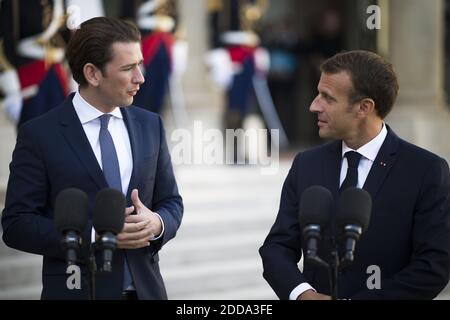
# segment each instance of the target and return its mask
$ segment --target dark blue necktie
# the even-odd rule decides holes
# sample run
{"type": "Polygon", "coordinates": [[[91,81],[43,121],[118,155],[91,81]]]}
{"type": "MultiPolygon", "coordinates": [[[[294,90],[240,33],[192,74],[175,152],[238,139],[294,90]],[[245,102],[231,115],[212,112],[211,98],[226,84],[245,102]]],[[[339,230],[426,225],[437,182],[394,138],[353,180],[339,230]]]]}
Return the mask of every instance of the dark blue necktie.
{"type": "MultiPolygon", "coordinates": [[[[104,176],[110,188],[113,188],[123,192],[122,187],[119,163],[117,154],[112,137],[108,129],[108,125],[111,115],[109,114],[105,114],[100,116],[101,128],[100,127],[99,139],[101,151],[101,155],[103,171],[104,176]]],[[[125,256],[124,263],[124,277],[123,288],[127,289],[132,282],[131,276],[125,256]]]]}
{"type": "Polygon", "coordinates": [[[353,151],[349,151],[345,153],[345,157],[347,158],[348,167],[347,172],[347,174],[340,188],[340,192],[341,192],[350,187],[356,187],[358,182],[358,170],[359,162],[362,156],[362,155],[357,152],[353,151]]]}
{"type": "Polygon", "coordinates": [[[101,126],[99,135],[99,139],[101,151],[101,156],[103,169],[103,173],[107,182],[109,187],[116,189],[122,192],[122,186],[121,182],[120,169],[119,165],[118,158],[112,137],[108,129],[108,125],[111,115],[105,114],[100,116],[101,126]]]}

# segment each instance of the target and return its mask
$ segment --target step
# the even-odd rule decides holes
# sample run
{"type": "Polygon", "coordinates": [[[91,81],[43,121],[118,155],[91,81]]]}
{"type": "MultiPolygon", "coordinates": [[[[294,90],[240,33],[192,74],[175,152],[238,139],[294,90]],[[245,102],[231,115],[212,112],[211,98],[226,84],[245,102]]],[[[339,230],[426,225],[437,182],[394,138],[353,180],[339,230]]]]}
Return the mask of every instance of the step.
{"type": "Polygon", "coordinates": [[[178,231],[177,236],[170,241],[178,241],[178,237],[187,238],[197,238],[202,237],[204,241],[221,234],[227,234],[229,238],[237,234],[260,231],[261,242],[264,240],[274,222],[275,218],[269,217],[261,217],[260,221],[256,221],[251,219],[244,219],[242,218],[234,220],[223,218],[219,216],[214,218],[215,219],[192,221],[189,220],[183,221],[178,231]]]}
{"type": "Polygon", "coordinates": [[[450,283],[448,284],[447,284],[446,288],[444,288],[442,292],[434,299],[437,300],[450,300],[450,283]]]}
{"type": "Polygon", "coordinates": [[[18,287],[33,284],[37,284],[41,283],[42,265],[42,256],[23,253],[22,254],[3,258],[0,262],[0,288],[5,289],[11,287],[18,287]]]}
{"type": "Polygon", "coordinates": [[[217,211],[226,209],[230,211],[240,210],[244,209],[250,211],[255,211],[256,208],[267,207],[271,210],[274,209],[278,209],[279,201],[282,192],[276,192],[276,195],[273,190],[253,192],[247,192],[244,190],[236,190],[234,195],[227,194],[224,192],[219,193],[218,190],[208,195],[205,192],[204,196],[197,195],[189,197],[188,195],[183,198],[184,209],[192,214],[201,213],[208,213],[213,214],[217,211]]]}
{"type": "MultiPolygon", "coordinates": [[[[222,177],[216,172],[212,172],[210,178],[205,181],[204,179],[200,178],[195,179],[194,177],[190,178],[189,179],[177,176],[177,181],[181,196],[186,196],[186,200],[192,198],[187,196],[195,195],[201,195],[205,192],[211,193],[216,192],[218,196],[229,194],[234,195],[233,191],[260,192],[265,192],[269,190],[277,190],[280,192],[285,179],[285,174],[281,177],[276,177],[264,178],[254,175],[246,177],[230,175],[222,177]]],[[[238,193],[238,198],[242,197],[246,193],[238,193]]],[[[205,201],[210,198],[204,197],[205,201]]]]}
{"type": "Polygon", "coordinates": [[[170,266],[161,261],[161,268],[164,278],[173,281],[179,281],[184,279],[197,278],[203,278],[209,276],[216,276],[228,274],[235,274],[235,272],[240,272],[248,270],[257,271],[262,268],[261,260],[253,258],[240,259],[242,260],[232,261],[228,260],[224,261],[213,261],[209,263],[187,265],[181,267],[177,265],[175,266],[170,266]]]}
{"type": "Polygon", "coordinates": [[[198,247],[194,247],[190,246],[186,249],[182,246],[165,247],[160,253],[160,259],[167,265],[173,266],[182,265],[207,264],[214,260],[214,262],[247,258],[251,257],[256,259],[260,259],[258,250],[262,243],[258,240],[248,240],[244,243],[236,239],[235,241],[228,243],[224,243],[220,240],[212,239],[207,242],[212,244],[210,248],[202,244],[198,247]]]}
{"type": "Polygon", "coordinates": [[[0,232],[0,261],[8,257],[12,256],[16,256],[22,254],[23,254],[23,252],[9,247],[3,242],[2,236],[2,232],[0,232]]]}
{"type": "Polygon", "coordinates": [[[284,181],[292,162],[280,161],[277,174],[269,175],[265,175],[261,174],[261,170],[262,166],[250,165],[181,165],[176,167],[175,171],[176,177],[178,182],[192,187],[197,186],[201,187],[212,183],[220,185],[234,184],[239,181],[245,187],[254,185],[255,179],[263,182],[284,181]]]}
{"type": "Polygon", "coordinates": [[[224,290],[219,290],[212,292],[203,292],[193,293],[187,296],[178,297],[174,294],[169,297],[171,299],[201,300],[278,300],[278,298],[271,288],[267,285],[261,285],[246,287],[242,287],[236,286],[232,288],[224,290]]]}
{"type": "Polygon", "coordinates": [[[267,234],[275,219],[274,217],[265,217],[263,216],[258,220],[248,218],[244,219],[245,214],[242,214],[242,218],[236,219],[228,219],[222,216],[219,216],[207,219],[196,219],[196,221],[187,217],[182,222],[177,234],[177,239],[179,236],[192,238],[201,237],[213,237],[217,235],[224,234],[232,235],[241,233],[259,231],[267,234]]]}
{"type": "Polygon", "coordinates": [[[218,251],[224,248],[241,246],[242,247],[257,247],[261,246],[264,240],[266,233],[259,230],[255,230],[247,233],[232,234],[228,233],[217,234],[213,237],[176,237],[170,242],[166,244],[161,252],[163,254],[174,254],[192,251],[218,251]]]}
{"type": "Polygon", "coordinates": [[[234,247],[230,247],[220,248],[216,251],[193,250],[186,252],[182,252],[176,253],[168,251],[164,254],[160,253],[160,259],[165,266],[182,266],[207,264],[212,261],[217,262],[231,260],[238,260],[245,259],[250,257],[259,259],[258,251],[253,247],[241,246],[234,247]]]}
{"type": "Polygon", "coordinates": [[[219,204],[223,204],[227,206],[229,210],[232,209],[239,209],[239,205],[255,205],[262,202],[274,206],[278,206],[281,195],[281,184],[279,188],[256,187],[252,189],[245,189],[231,185],[229,188],[221,188],[211,187],[206,190],[192,190],[183,193],[180,188],[180,195],[182,196],[184,204],[187,210],[192,206],[194,208],[198,207],[202,208],[208,206],[215,208],[219,208],[219,204]]]}
{"type": "Polygon", "coordinates": [[[260,222],[264,222],[265,225],[269,222],[274,223],[277,214],[278,208],[277,206],[268,206],[250,203],[250,204],[240,206],[242,207],[230,209],[224,206],[213,208],[210,210],[192,210],[188,205],[186,208],[183,217],[181,227],[190,227],[208,225],[212,228],[216,225],[220,226],[220,224],[227,224],[240,225],[245,223],[260,222]]]}
{"type": "Polygon", "coordinates": [[[229,287],[233,287],[245,283],[246,286],[252,286],[259,283],[264,283],[262,276],[262,265],[259,259],[255,258],[246,258],[242,259],[235,259],[220,261],[212,261],[208,263],[172,266],[166,265],[161,260],[161,272],[169,290],[173,293],[179,294],[184,293],[188,295],[193,292],[203,291],[207,290],[214,291],[223,289],[229,287]]]}
{"type": "MultiPolygon", "coordinates": [[[[5,203],[6,190],[5,188],[6,186],[1,185],[1,181],[0,184],[0,219],[3,212],[5,203]]],[[[0,234],[2,234],[3,229],[1,223],[0,224],[0,234]]],[[[0,248],[3,242],[2,241],[0,237],[0,248]]],[[[1,247],[0,249],[0,258],[1,256],[1,247]]]]}
{"type": "Polygon", "coordinates": [[[42,289],[42,285],[40,284],[33,284],[24,286],[20,286],[6,289],[0,288],[0,300],[39,300],[41,293],[42,289]]]}
{"type": "Polygon", "coordinates": [[[259,299],[274,299],[275,295],[269,285],[262,280],[260,282],[256,282],[250,278],[251,273],[243,273],[238,277],[228,277],[230,276],[217,277],[213,279],[201,279],[200,281],[197,279],[183,281],[183,283],[174,283],[166,280],[166,286],[169,299],[175,300],[180,299],[194,300],[199,299],[211,300],[215,299],[226,300],[259,299]],[[256,293],[259,289],[260,293],[256,293]]]}
{"type": "MultiPolygon", "coordinates": [[[[0,111],[0,168],[0,190],[7,188],[6,187],[9,175],[9,164],[11,160],[12,154],[16,141],[16,133],[15,126],[11,122],[7,120],[5,113],[0,111]]],[[[0,191],[0,202],[3,202],[4,196],[0,191]]],[[[3,208],[3,204],[0,209],[1,211],[3,208]]]]}

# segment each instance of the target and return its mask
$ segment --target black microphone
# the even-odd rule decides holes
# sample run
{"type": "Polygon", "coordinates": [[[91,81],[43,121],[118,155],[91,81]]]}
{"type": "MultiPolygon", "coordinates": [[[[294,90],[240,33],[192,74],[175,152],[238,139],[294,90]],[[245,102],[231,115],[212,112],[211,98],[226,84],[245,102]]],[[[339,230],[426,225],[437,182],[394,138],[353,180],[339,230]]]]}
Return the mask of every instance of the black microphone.
{"type": "Polygon", "coordinates": [[[331,216],[331,209],[333,197],[330,191],[324,187],[316,185],[317,186],[312,186],[303,191],[300,201],[299,213],[298,214],[299,224],[302,231],[303,238],[306,242],[306,249],[305,260],[315,263],[324,264],[324,263],[318,256],[318,246],[321,239],[321,232],[328,226],[331,216]]]}
{"type": "Polygon", "coordinates": [[[56,198],[54,216],[54,223],[56,228],[62,235],[61,243],[66,253],[66,258],[68,265],[72,265],[76,264],[78,254],[82,240],[81,234],[86,226],[88,219],[88,197],[83,191],[73,188],[69,188],[60,192],[56,198]]]}
{"type": "Polygon", "coordinates": [[[341,260],[342,268],[350,264],[354,261],[354,252],[356,244],[362,233],[367,230],[371,216],[372,202],[370,194],[366,191],[362,189],[352,187],[343,191],[340,196],[336,220],[338,230],[342,233],[344,245],[344,255],[341,260]]]}
{"type": "Polygon", "coordinates": [[[96,231],[100,237],[97,241],[99,247],[103,252],[103,267],[100,271],[112,272],[112,267],[113,253],[117,246],[116,235],[122,231],[124,225],[126,201],[124,195],[119,190],[107,188],[98,192],[95,199],[94,207],[93,224],[96,231]]]}

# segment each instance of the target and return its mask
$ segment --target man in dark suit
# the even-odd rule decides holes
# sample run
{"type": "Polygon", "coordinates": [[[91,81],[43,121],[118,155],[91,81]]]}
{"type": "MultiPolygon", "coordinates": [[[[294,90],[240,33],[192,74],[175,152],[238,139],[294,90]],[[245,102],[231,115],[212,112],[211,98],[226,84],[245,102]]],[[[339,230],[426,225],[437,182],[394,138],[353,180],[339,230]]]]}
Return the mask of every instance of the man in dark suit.
{"type": "MultiPolygon", "coordinates": [[[[341,271],[338,277],[338,298],[355,299],[432,299],[448,284],[450,269],[450,178],[448,165],[445,160],[429,152],[400,139],[383,120],[392,108],[398,92],[397,79],[391,65],[376,54],[364,51],[352,51],[336,55],[323,63],[318,90],[318,95],[310,106],[310,111],[317,114],[320,137],[336,140],[297,155],[283,186],[280,208],[275,222],[260,251],[264,269],[263,275],[280,299],[330,299],[330,286],[326,268],[306,264],[301,272],[297,266],[305,249],[298,221],[299,200],[304,190],[312,185],[321,185],[330,190],[334,197],[333,212],[341,190],[349,186],[347,174],[355,170],[353,186],[364,189],[371,195],[373,204],[369,227],[356,245],[354,263],[341,271]],[[374,267],[380,271],[380,286],[374,287],[366,285],[374,267]]],[[[336,236],[329,227],[319,248],[319,255],[329,262],[336,236]]]]}
{"type": "Polygon", "coordinates": [[[79,84],[79,90],[70,96],[62,105],[40,117],[29,122],[20,128],[10,168],[10,174],[2,220],[4,241],[8,246],[31,253],[43,255],[42,299],[87,299],[89,291],[87,287],[88,271],[85,264],[80,264],[83,277],[81,290],[69,290],[66,286],[67,278],[65,256],[60,244],[60,238],[53,221],[55,198],[65,188],[79,188],[87,194],[89,199],[90,219],[83,238],[82,260],[86,261],[91,237],[95,242],[95,234],[92,228],[92,211],[94,199],[99,190],[109,187],[122,191],[126,197],[129,205],[124,212],[125,222],[122,232],[117,235],[117,245],[111,273],[97,275],[96,280],[96,299],[167,299],[164,283],[159,270],[158,253],[162,246],[174,237],[181,222],[183,210],[182,200],[178,192],[161,120],[158,115],[130,105],[144,79],[140,70],[143,59],[140,47],[140,33],[133,24],[117,19],[100,17],[85,21],[75,33],[68,46],[67,56],[74,78],[79,84]]]}

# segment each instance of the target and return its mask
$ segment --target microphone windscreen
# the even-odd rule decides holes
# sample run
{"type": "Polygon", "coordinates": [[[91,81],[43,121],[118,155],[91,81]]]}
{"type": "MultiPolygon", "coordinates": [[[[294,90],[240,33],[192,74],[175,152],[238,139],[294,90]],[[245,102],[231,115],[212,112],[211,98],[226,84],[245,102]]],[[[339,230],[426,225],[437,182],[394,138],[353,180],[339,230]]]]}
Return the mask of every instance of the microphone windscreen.
{"type": "Polygon", "coordinates": [[[324,228],[328,225],[331,215],[331,209],[333,197],[329,190],[322,186],[316,185],[317,186],[312,186],[303,191],[300,201],[299,210],[299,222],[301,229],[307,225],[312,224],[317,224],[324,228]]]}
{"type": "Polygon", "coordinates": [[[61,233],[69,230],[73,230],[79,233],[82,233],[88,221],[88,196],[82,191],[75,188],[70,188],[62,191],[58,194],[55,201],[54,218],[54,223],[57,230],[61,233]]]}
{"type": "Polygon", "coordinates": [[[120,233],[123,228],[125,217],[125,213],[126,201],[124,195],[116,189],[107,188],[98,192],[95,199],[93,215],[93,225],[97,233],[110,232],[116,234],[120,233]]]}
{"type": "Polygon", "coordinates": [[[337,226],[342,229],[346,225],[356,225],[361,227],[364,233],[367,229],[370,221],[372,206],[372,200],[370,194],[363,189],[352,187],[343,191],[339,199],[338,209],[336,218],[337,226]]]}

